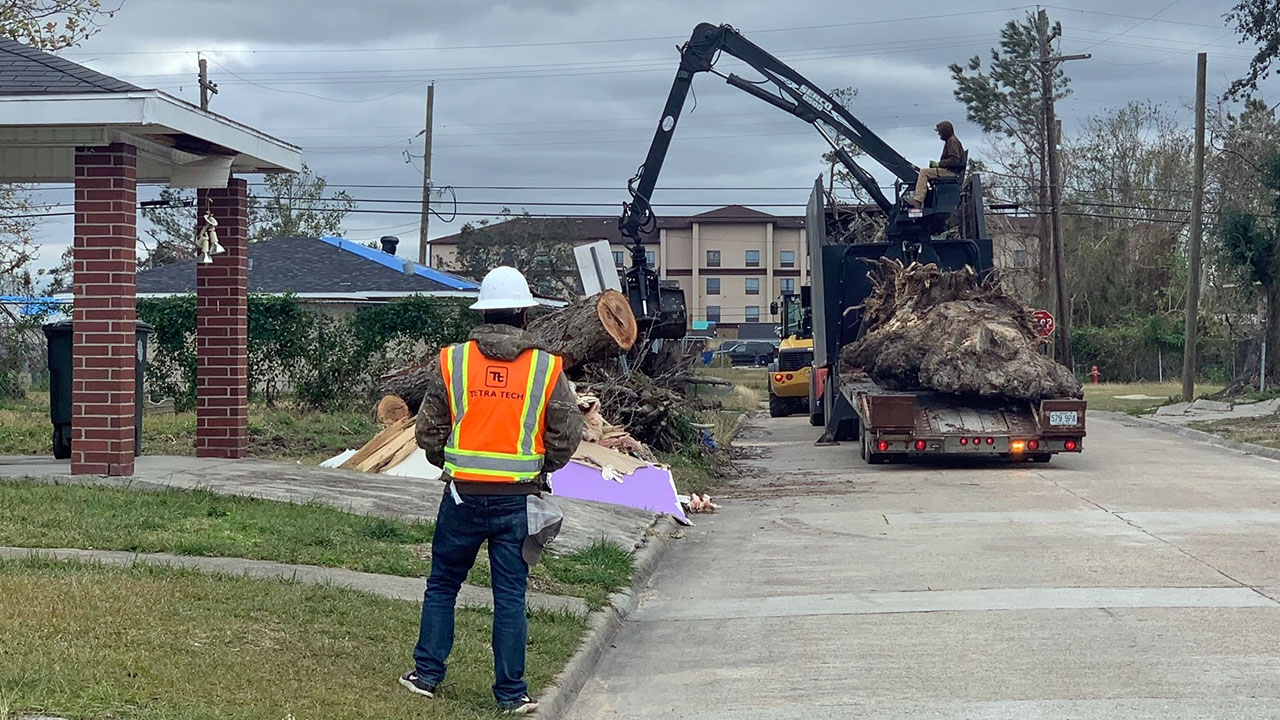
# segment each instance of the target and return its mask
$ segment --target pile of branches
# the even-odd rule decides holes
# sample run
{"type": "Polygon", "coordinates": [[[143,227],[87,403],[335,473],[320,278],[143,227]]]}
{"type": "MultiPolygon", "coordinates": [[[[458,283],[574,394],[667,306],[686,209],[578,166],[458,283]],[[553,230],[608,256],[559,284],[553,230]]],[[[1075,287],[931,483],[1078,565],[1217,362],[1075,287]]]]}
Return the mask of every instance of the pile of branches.
{"type": "MultiPolygon", "coordinates": [[[[577,300],[567,306],[544,315],[531,322],[527,330],[538,338],[541,346],[563,358],[566,375],[581,396],[594,396],[599,402],[598,411],[608,424],[624,428],[635,440],[661,452],[673,451],[698,441],[698,435],[688,419],[689,401],[682,388],[689,379],[692,356],[682,353],[679,343],[665,343],[658,352],[648,352],[650,343],[640,335],[627,298],[616,291],[607,290],[600,294],[577,300]]],[[[440,372],[435,361],[396,370],[382,379],[381,394],[402,399],[411,415],[417,413],[428,380],[440,372]]]]}
{"type": "Polygon", "coordinates": [[[600,400],[600,412],[611,423],[624,427],[631,436],[653,449],[663,452],[675,451],[698,441],[698,434],[689,421],[690,400],[683,389],[689,373],[692,357],[679,354],[679,343],[666,343],[658,353],[641,356],[633,352],[625,364],[617,359],[602,360],[578,366],[570,373],[578,393],[594,395],[600,400]]]}
{"type": "Polygon", "coordinates": [[[970,269],[943,272],[936,264],[904,266],[900,261],[880,258],[868,274],[874,288],[861,308],[866,331],[861,339],[845,348],[841,356],[841,372],[864,371],[881,386],[898,390],[927,389],[959,395],[1038,401],[1045,398],[1082,397],[1082,387],[1070,370],[1039,352],[1044,340],[1040,338],[1030,309],[1007,292],[995,272],[981,278],[970,269]]]}

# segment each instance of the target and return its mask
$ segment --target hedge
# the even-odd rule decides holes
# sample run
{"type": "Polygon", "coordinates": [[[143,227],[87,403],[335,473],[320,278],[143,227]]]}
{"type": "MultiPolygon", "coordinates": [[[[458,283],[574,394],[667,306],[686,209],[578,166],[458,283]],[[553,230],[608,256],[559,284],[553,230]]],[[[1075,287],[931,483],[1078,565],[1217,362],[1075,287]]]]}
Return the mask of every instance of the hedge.
{"type": "MultiPolygon", "coordinates": [[[[464,339],[478,317],[458,304],[414,295],[382,305],[360,308],[354,313],[334,316],[305,305],[292,296],[251,294],[248,300],[248,369],[250,389],[255,398],[274,405],[287,390],[302,404],[317,409],[333,409],[369,395],[376,388],[379,376],[393,367],[414,363],[440,346],[464,339]]],[[[139,299],[138,318],[156,327],[151,343],[147,378],[152,398],[173,397],[179,410],[195,406],[196,368],[196,302],[193,294],[160,299],[139,299]]]]}

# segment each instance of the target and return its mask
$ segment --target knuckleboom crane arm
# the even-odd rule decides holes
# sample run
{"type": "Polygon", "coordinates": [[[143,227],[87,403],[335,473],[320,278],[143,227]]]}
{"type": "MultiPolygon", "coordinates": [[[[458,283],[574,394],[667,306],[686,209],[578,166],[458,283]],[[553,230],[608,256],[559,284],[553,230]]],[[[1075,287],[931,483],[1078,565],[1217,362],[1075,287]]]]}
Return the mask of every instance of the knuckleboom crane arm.
{"type": "MultiPolygon", "coordinates": [[[[914,183],[919,169],[898,153],[824,91],[792,68],[744,37],[731,26],[702,23],[695,28],[690,39],[681,49],[680,63],[646,158],[627,186],[632,199],[625,204],[619,227],[622,235],[632,242],[632,268],[627,274],[632,306],[642,323],[655,323],[658,313],[658,279],[646,261],[641,235],[652,230],[656,223],[650,201],[695,74],[709,71],[723,78],[728,83],[813,125],[830,145],[842,164],[890,219],[896,214],[896,207],[883,193],[872,175],[856,163],[850,155],[830,134],[827,129],[855,145],[905,183],[914,183]],[[750,81],[732,73],[726,74],[714,69],[715,60],[722,51],[741,60],[765,77],[762,81],[750,81]]],[[[684,326],[683,303],[681,299],[679,325],[684,326]]],[[[674,336],[658,333],[655,337],[674,336]]]]}

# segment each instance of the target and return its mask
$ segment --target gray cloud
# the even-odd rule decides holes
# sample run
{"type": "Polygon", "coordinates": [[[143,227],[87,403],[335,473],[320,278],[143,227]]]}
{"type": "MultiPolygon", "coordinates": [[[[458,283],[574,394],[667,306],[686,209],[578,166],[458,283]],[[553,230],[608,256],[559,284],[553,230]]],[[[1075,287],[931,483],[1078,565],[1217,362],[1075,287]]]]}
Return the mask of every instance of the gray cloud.
{"type": "MultiPolygon", "coordinates": [[[[479,1],[368,0],[355,3],[332,0],[129,0],[104,31],[67,57],[194,101],[195,50],[211,50],[211,72],[221,89],[213,108],[304,147],[307,162],[335,184],[415,185],[421,179],[419,159],[407,165],[402,153],[422,154],[421,140],[409,140],[422,126],[425,83],[437,79],[435,181],[456,186],[535,185],[613,187],[611,191],[458,190],[458,200],[495,203],[461,207],[470,212],[492,212],[500,206],[593,214],[616,212],[628,179],[643,158],[676,67],[675,47],[699,21],[728,22],[826,88],[854,86],[860,91],[851,109],[906,156],[922,164],[939,152],[931,128],[938,119],[953,119],[964,142],[979,156],[983,143],[952,96],[946,65],[988,52],[1004,22],[1025,12],[993,0],[948,5],[945,12],[965,15],[857,25],[851,23],[931,14],[933,9],[855,0],[706,0],[635,0],[625,3],[580,0],[479,1]],[[592,207],[538,207],[534,202],[594,202],[592,207]],[[120,54],[162,50],[170,54],[120,54]]],[[[1248,49],[1237,47],[1221,18],[1230,1],[1182,2],[1147,23],[1100,13],[1147,17],[1167,4],[1164,0],[1076,0],[1070,10],[1049,10],[1065,26],[1064,52],[1089,48],[1095,59],[1069,65],[1075,93],[1058,108],[1069,132],[1081,119],[1138,98],[1184,107],[1192,95],[1196,46],[1210,52],[1210,82],[1222,86],[1247,63],[1248,49]]],[[[804,124],[706,75],[695,82],[696,103],[689,101],[655,199],[660,203],[804,203],[805,191],[671,191],[662,187],[809,186],[821,170],[822,140],[804,124]]],[[[352,215],[348,234],[362,239],[392,228],[408,239],[418,234],[411,215],[352,215]]],[[[53,264],[71,234],[64,222],[45,225],[42,265],[53,264]]],[[[352,189],[360,198],[416,198],[417,190],[352,189]]],[[[431,222],[433,236],[455,231],[466,216],[454,223],[431,222]]]]}

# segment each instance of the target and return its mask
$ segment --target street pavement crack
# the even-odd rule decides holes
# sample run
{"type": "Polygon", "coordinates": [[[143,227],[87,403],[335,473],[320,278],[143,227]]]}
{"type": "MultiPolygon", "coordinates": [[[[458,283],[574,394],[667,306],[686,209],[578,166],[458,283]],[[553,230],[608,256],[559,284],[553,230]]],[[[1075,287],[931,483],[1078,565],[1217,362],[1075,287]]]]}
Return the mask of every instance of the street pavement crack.
{"type": "Polygon", "coordinates": [[[1042,474],[1037,473],[1056,487],[1076,498],[1114,517],[1140,533],[1175,550],[1179,553],[1211,570],[1232,583],[1239,587],[1248,589],[1267,599],[1280,603],[1280,599],[1267,593],[1261,588],[1241,581],[1209,562],[1204,560],[1172,541],[1150,531],[1121,514],[1106,507],[1064,486],[1056,480],[1046,477],[1042,474]]]}

